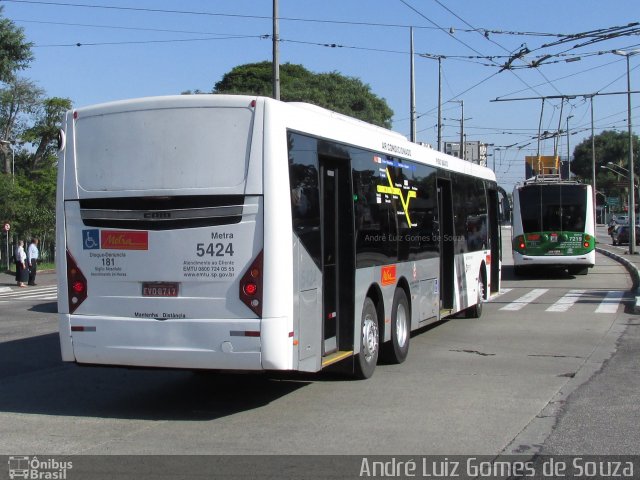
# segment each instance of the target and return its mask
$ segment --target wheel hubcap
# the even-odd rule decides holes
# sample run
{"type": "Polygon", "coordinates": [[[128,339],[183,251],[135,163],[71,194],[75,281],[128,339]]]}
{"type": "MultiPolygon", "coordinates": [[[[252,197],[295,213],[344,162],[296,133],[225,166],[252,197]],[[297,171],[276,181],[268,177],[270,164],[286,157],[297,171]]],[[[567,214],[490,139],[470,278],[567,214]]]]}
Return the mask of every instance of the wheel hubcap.
{"type": "Polygon", "coordinates": [[[363,345],[362,350],[366,361],[369,362],[375,355],[378,349],[378,326],[371,316],[366,316],[363,323],[362,342],[363,345]]]}
{"type": "Polygon", "coordinates": [[[403,347],[405,344],[408,336],[407,313],[403,304],[399,304],[397,309],[396,316],[396,335],[398,346],[403,347]]]}

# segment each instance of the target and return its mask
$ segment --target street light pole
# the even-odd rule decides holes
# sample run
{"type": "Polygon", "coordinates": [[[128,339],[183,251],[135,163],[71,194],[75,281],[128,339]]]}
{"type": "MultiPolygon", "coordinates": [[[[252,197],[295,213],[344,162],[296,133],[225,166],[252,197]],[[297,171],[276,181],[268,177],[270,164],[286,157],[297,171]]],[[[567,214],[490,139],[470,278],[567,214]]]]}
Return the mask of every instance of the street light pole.
{"type": "Polygon", "coordinates": [[[626,60],[627,76],[627,92],[628,114],[628,128],[629,150],[628,162],[629,178],[629,187],[630,191],[629,196],[629,254],[635,254],[635,186],[634,177],[633,142],[632,127],[631,91],[630,68],[630,56],[640,52],[640,50],[636,50],[627,52],[619,50],[615,50],[613,54],[624,56],[626,60]]]}

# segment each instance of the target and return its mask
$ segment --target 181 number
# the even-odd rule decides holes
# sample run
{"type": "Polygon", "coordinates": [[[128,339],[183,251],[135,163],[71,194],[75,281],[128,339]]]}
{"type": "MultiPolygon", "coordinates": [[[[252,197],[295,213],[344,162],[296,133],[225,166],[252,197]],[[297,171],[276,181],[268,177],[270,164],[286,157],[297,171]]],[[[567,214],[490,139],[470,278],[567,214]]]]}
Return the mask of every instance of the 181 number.
{"type": "Polygon", "coordinates": [[[234,255],[234,252],[232,243],[227,244],[219,243],[214,244],[210,242],[207,246],[203,243],[198,243],[196,248],[196,252],[197,256],[202,257],[206,255],[213,257],[222,257],[227,255],[232,256],[234,255]]]}

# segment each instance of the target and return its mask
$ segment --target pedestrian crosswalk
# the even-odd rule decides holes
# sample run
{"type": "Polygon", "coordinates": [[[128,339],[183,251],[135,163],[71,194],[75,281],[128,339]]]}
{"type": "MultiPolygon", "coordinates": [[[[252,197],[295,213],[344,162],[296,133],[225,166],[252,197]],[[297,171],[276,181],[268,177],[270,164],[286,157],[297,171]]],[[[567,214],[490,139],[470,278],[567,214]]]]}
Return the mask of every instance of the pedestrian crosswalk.
{"type": "Polygon", "coordinates": [[[567,312],[571,309],[584,306],[594,313],[601,314],[614,314],[618,312],[625,299],[625,292],[618,290],[596,290],[574,289],[569,290],[558,299],[558,292],[548,288],[536,288],[524,291],[506,288],[490,298],[489,302],[501,304],[500,311],[516,312],[526,308],[537,308],[552,313],[560,313],[567,312]]]}
{"type": "MultiPolygon", "coordinates": [[[[516,289],[504,288],[497,294],[492,296],[488,301],[499,305],[498,311],[515,312],[534,307],[552,313],[562,313],[581,305],[587,305],[591,312],[598,314],[614,314],[618,312],[625,300],[625,292],[620,290],[596,290],[574,289],[569,290],[559,298],[557,292],[548,288],[516,289]]],[[[11,288],[4,291],[0,290],[0,302],[23,301],[57,301],[57,285],[22,288],[11,288]]]]}
{"type": "Polygon", "coordinates": [[[52,285],[50,286],[39,286],[24,288],[12,288],[5,291],[0,291],[0,302],[21,301],[32,301],[36,300],[49,301],[53,301],[57,300],[57,285],[52,285]]]}

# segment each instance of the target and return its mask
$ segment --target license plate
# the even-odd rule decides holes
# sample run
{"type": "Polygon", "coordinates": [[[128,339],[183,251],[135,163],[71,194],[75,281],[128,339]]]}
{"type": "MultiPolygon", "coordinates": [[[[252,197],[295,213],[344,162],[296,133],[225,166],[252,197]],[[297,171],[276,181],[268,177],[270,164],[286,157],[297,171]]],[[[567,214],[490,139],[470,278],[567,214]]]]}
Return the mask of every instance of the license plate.
{"type": "Polygon", "coordinates": [[[179,283],[155,282],[148,282],[142,284],[142,296],[149,297],[177,297],[179,289],[179,283]]]}

